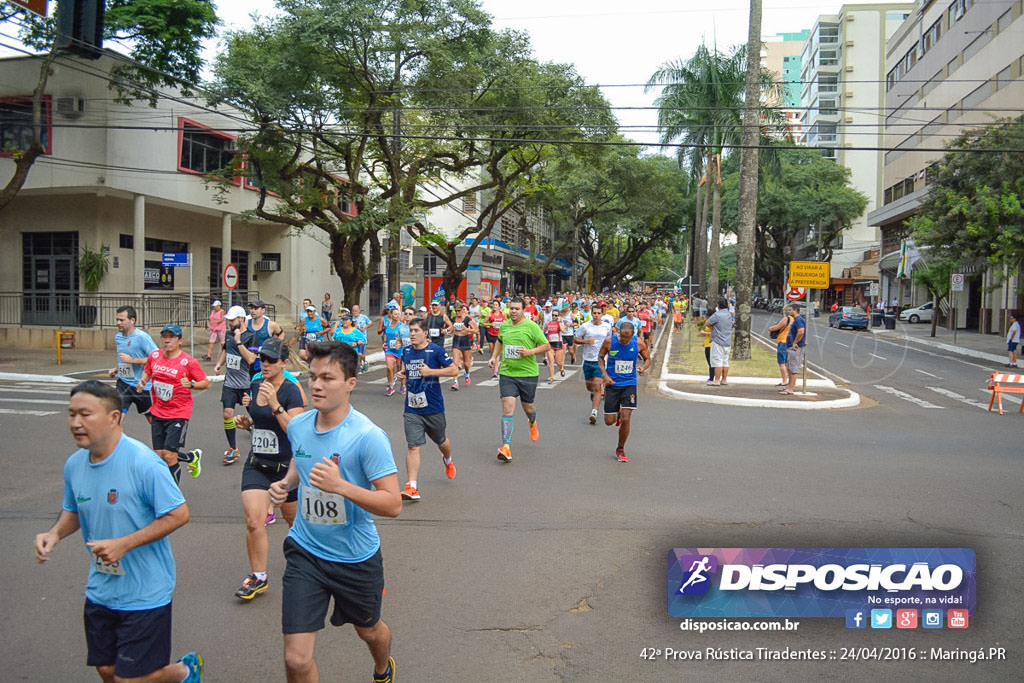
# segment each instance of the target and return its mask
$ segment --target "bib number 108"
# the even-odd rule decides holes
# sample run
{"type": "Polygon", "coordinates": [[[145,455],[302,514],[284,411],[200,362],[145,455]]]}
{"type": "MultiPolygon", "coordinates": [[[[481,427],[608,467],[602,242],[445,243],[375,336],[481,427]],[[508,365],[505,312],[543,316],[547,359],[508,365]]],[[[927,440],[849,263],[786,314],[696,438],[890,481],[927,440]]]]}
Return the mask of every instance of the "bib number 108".
{"type": "Polygon", "coordinates": [[[304,486],[302,498],[302,515],[307,522],[315,524],[342,524],[346,523],[345,498],[336,494],[324,492],[316,488],[304,486]]]}

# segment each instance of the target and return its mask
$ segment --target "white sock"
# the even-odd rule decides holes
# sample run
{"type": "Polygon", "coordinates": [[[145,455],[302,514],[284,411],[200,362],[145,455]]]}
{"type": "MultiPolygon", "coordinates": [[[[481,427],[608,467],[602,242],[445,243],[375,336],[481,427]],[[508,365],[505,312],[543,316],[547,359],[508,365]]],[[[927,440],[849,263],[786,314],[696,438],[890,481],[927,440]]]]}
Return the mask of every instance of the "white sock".
{"type": "Polygon", "coordinates": [[[259,580],[262,581],[266,581],[268,576],[268,572],[253,572],[254,576],[259,580]]]}
{"type": "Polygon", "coordinates": [[[443,456],[443,464],[447,465],[452,463],[452,458],[443,456]]]}
{"type": "Polygon", "coordinates": [[[417,480],[410,480],[409,483],[410,486],[415,489],[417,488],[417,480]]]}

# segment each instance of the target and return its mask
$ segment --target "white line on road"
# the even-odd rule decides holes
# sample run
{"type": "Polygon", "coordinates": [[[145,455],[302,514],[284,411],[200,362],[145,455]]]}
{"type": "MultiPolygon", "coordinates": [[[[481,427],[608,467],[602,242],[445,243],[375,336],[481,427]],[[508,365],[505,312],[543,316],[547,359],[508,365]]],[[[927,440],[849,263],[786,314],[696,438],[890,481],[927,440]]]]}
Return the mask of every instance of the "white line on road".
{"type": "Polygon", "coordinates": [[[943,406],[936,405],[890,386],[880,385],[874,385],[875,388],[924,408],[933,409],[943,409],[943,406]]]}
{"type": "Polygon", "coordinates": [[[885,361],[887,360],[886,358],[873,353],[869,354],[869,355],[877,359],[885,361]]]}
{"type": "Polygon", "coordinates": [[[0,401],[34,404],[43,404],[67,406],[69,402],[66,400],[53,400],[33,399],[11,398],[0,398],[0,401]]]}
{"type": "Polygon", "coordinates": [[[914,371],[936,379],[942,379],[942,377],[941,377],[920,369],[914,368],[914,371]]]}
{"type": "Polygon", "coordinates": [[[0,408],[0,414],[21,415],[44,416],[57,415],[60,411],[44,411],[26,410],[6,409],[0,408]]]}
{"type": "Polygon", "coordinates": [[[838,341],[835,341],[836,344],[846,348],[849,348],[849,345],[838,341]]]}
{"type": "Polygon", "coordinates": [[[929,386],[928,389],[942,395],[962,402],[966,404],[986,410],[988,409],[987,404],[969,398],[947,389],[940,387],[933,387],[929,386]]]}
{"type": "Polygon", "coordinates": [[[26,393],[31,394],[54,395],[68,396],[70,392],[66,389],[49,389],[30,387],[22,387],[0,386],[0,392],[7,393],[26,393]]]}

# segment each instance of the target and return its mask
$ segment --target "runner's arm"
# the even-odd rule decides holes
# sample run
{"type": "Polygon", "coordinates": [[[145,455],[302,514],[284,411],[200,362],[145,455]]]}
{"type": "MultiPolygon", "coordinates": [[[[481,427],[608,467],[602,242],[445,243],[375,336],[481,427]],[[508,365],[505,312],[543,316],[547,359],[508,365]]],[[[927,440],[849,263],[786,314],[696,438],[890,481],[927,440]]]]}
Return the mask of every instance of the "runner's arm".
{"type": "Polygon", "coordinates": [[[80,527],[79,517],[77,513],[67,511],[62,509],[58,519],[48,531],[36,535],[34,546],[35,559],[39,563],[45,563],[49,558],[49,554],[57,543],[59,541],[77,531],[80,527]]]}
{"type": "Polygon", "coordinates": [[[288,470],[285,477],[271,484],[268,491],[270,495],[271,502],[278,506],[286,501],[288,492],[297,488],[299,481],[297,470],[295,466],[294,456],[290,461],[288,470]]]}
{"type": "Polygon", "coordinates": [[[642,367],[638,369],[638,374],[644,375],[650,367],[651,363],[651,358],[648,346],[642,341],[638,341],[638,354],[644,359],[644,363],[642,367]]]}
{"type": "Polygon", "coordinates": [[[183,503],[155,520],[146,526],[126,536],[92,541],[86,544],[94,554],[98,556],[105,564],[111,564],[119,560],[130,550],[151,543],[168,535],[188,522],[190,517],[187,503],[183,503]]]}
{"type": "Polygon", "coordinates": [[[614,382],[608,374],[606,367],[607,366],[606,357],[610,350],[611,338],[609,335],[603,342],[599,352],[598,364],[601,372],[603,380],[610,384],[614,384],[614,382]]]}

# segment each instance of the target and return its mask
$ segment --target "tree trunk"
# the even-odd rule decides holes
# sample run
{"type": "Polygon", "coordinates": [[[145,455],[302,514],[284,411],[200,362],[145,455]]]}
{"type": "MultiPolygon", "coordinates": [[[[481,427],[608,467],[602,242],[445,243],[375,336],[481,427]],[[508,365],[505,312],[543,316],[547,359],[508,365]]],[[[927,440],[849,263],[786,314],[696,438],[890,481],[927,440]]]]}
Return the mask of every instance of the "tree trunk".
{"type": "Polygon", "coordinates": [[[694,237],[700,241],[699,246],[695,246],[695,259],[699,259],[699,263],[695,260],[695,284],[702,294],[706,294],[707,274],[708,237],[707,233],[709,209],[712,202],[710,181],[705,183],[703,189],[704,195],[702,205],[701,219],[699,228],[694,237]]]}
{"type": "Polygon", "coordinates": [[[29,148],[14,156],[15,170],[9,181],[0,191],[0,212],[8,205],[20,191],[27,179],[30,170],[36,159],[44,153],[45,149],[42,143],[42,132],[43,128],[42,105],[51,65],[56,57],[56,53],[52,52],[42,61],[39,77],[35,88],[33,92],[32,135],[29,148]]]}
{"type": "Polygon", "coordinates": [[[691,254],[689,261],[689,268],[687,274],[691,276],[691,281],[696,281],[697,263],[697,254],[699,247],[699,239],[698,235],[701,222],[703,198],[704,187],[698,185],[696,189],[696,195],[694,225],[693,233],[690,240],[691,254]]]}
{"type": "Polygon", "coordinates": [[[716,302],[719,296],[720,231],[721,211],[721,185],[719,181],[720,173],[718,166],[721,158],[717,155],[713,155],[713,163],[709,169],[709,183],[713,182],[712,223],[712,229],[709,247],[708,278],[708,286],[709,302],[716,302]]]}
{"type": "Polygon", "coordinates": [[[454,247],[454,245],[449,244],[446,249],[446,266],[442,274],[442,285],[444,289],[446,297],[451,294],[458,294],[458,287],[463,278],[463,273],[458,269],[454,247]]]}
{"type": "Polygon", "coordinates": [[[751,0],[748,32],[747,61],[740,170],[740,181],[738,203],[738,231],[736,291],[736,326],[733,347],[733,357],[738,360],[750,359],[751,311],[753,285],[756,218],[758,201],[758,145],[760,137],[760,66],[761,42],[760,38],[762,7],[761,0],[751,0]]]}
{"type": "Polygon", "coordinates": [[[361,291],[371,277],[368,266],[367,259],[364,255],[364,248],[368,242],[370,246],[370,262],[376,263],[380,261],[381,249],[376,240],[355,237],[341,232],[330,233],[331,258],[343,288],[342,295],[343,305],[349,308],[360,303],[361,291]]]}

